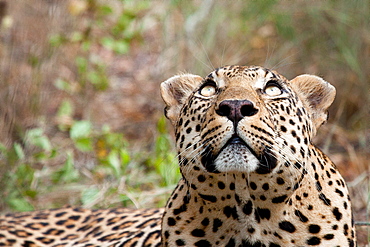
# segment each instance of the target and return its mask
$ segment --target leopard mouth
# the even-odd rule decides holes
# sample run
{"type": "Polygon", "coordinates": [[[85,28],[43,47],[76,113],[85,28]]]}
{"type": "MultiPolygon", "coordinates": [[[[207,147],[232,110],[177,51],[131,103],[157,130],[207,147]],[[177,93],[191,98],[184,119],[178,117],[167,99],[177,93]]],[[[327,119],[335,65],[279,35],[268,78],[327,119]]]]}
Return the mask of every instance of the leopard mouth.
{"type": "Polygon", "coordinates": [[[241,138],[236,134],[233,134],[232,136],[221,149],[220,148],[219,154],[223,152],[222,151],[230,145],[241,145],[245,147],[255,156],[257,156],[256,155],[253,149],[241,138]]]}
{"type": "Polygon", "coordinates": [[[274,155],[271,154],[268,147],[265,147],[260,154],[257,154],[241,137],[234,133],[217,154],[212,154],[211,150],[205,150],[205,155],[202,156],[202,162],[204,166],[208,172],[217,173],[223,172],[234,171],[252,172],[254,171],[260,174],[265,174],[271,172],[272,169],[276,167],[277,161],[274,155]]]}

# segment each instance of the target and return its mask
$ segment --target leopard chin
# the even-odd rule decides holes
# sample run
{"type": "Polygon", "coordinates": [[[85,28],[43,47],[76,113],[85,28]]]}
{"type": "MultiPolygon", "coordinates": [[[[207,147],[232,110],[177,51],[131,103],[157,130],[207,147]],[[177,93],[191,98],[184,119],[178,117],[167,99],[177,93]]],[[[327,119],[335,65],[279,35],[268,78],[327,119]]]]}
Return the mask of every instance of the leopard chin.
{"type": "Polygon", "coordinates": [[[260,164],[259,160],[255,157],[246,145],[237,143],[232,143],[225,146],[214,161],[215,167],[218,171],[223,172],[236,172],[234,171],[243,172],[252,172],[257,170],[260,164]]]}
{"type": "Polygon", "coordinates": [[[252,151],[248,146],[241,138],[236,135],[233,135],[224,146],[219,153],[214,161],[214,165],[217,170],[221,172],[252,172],[257,170],[259,166],[260,162],[259,161],[252,151]]]}
{"type": "Polygon", "coordinates": [[[245,143],[238,135],[234,134],[221,149],[217,155],[213,155],[209,150],[205,150],[204,154],[202,158],[202,162],[207,171],[211,173],[232,172],[243,172],[248,173],[255,172],[259,174],[265,174],[270,172],[276,167],[277,163],[276,156],[272,155],[268,147],[265,147],[263,151],[258,155],[245,143]]]}

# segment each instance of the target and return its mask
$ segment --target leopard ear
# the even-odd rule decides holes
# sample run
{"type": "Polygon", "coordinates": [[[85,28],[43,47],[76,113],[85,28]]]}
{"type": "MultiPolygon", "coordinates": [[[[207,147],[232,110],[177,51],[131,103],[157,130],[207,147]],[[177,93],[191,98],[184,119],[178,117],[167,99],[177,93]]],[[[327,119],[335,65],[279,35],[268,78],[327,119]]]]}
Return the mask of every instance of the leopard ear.
{"type": "Polygon", "coordinates": [[[312,120],[315,128],[314,135],[319,127],[327,121],[328,115],[327,111],[330,106],[334,100],[336,93],[335,87],[321,78],[317,76],[305,74],[296,77],[290,81],[293,89],[299,96],[301,100],[305,102],[309,107],[311,115],[312,120]]]}
{"type": "Polygon", "coordinates": [[[175,125],[180,113],[181,108],[188,98],[198,85],[200,85],[203,80],[203,78],[199,76],[190,74],[185,74],[181,75],[174,76],[165,81],[161,83],[161,95],[166,105],[165,112],[166,117],[170,120],[173,125],[175,125]]]}

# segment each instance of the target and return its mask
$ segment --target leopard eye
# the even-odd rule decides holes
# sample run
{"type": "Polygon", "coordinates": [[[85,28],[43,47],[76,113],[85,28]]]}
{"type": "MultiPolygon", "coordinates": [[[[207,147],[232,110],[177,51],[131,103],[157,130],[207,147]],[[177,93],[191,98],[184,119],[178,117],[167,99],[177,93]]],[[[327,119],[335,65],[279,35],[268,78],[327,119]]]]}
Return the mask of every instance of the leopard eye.
{"type": "Polygon", "coordinates": [[[217,90],[216,91],[216,86],[212,85],[207,85],[203,87],[202,87],[199,92],[201,96],[209,97],[215,95],[215,94],[217,90]]]}
{"type": "Polygon", "coordinates": [[[267,83],[267,84],[264,90],[265,93],[270,96],[277,96],[282,94],[282,90],[279,85],[274,82],[270,82],[272,83],[267,83]]]}

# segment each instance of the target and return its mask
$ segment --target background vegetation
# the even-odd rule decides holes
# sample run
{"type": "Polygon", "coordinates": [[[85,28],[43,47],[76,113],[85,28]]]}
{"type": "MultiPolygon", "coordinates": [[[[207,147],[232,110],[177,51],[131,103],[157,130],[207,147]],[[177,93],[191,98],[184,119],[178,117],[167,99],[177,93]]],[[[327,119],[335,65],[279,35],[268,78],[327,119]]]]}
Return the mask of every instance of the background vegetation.
{"type": "MultiPolygon", "coordinates": [[[[67,0],[30,0],[26,1],[0,1],[0,211],[22,211],[63,206],[69,204],[95,208],[124,206],[133,207],[163,206],[179,177],[176,156],[172,142],[171,131],[162,115],[163,106],[158,90],[160,82],[177,73],[186,71],[204,76],[217,67],[228,64],[261,65],[277,70],[288,78],[305,73],[315,74],[323,77],[337,87],[337,98],[331,110],[329,123],[323,127],[315,141],[332,159],[344,175],[350,188],[357,221],[369,221],[370,96],[370,2],[366,0],[341,1],[216,1],[212,0],[190,1],[67,0]]],[[[358,227],[360,244],[369,241],[369,234],[365,227],[358,227]]]]}

